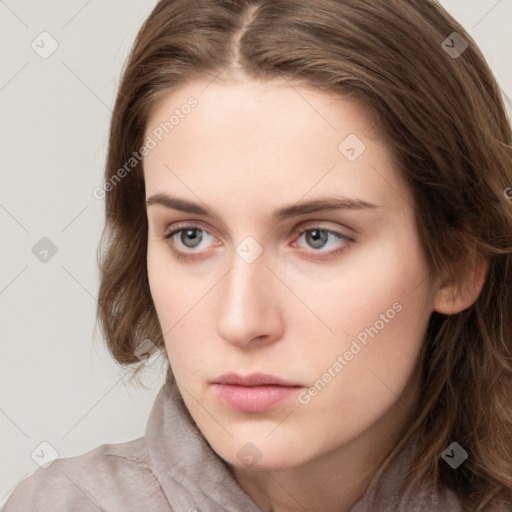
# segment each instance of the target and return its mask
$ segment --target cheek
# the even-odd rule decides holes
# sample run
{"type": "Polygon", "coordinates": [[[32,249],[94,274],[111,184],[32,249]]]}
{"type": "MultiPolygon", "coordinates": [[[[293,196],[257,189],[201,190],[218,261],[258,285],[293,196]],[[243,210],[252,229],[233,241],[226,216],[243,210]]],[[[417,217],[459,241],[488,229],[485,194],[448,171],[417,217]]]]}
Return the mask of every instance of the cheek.
{"type": "Polygon", "coordinates": [[[331,387],[346,391],[350,401],[356,401],[386,394],[391,396],[379,377],[398,393],[405,385],[418,359],[432,309],[432,298],[427,277],[429,273],[427,264],[413,230],[410,234],[402,229],[403,238],[387,236],[359,251],[345,260],[339,271],[315,291],[312,287],[303,286],[300,292],[304,293],[311,308],[335,334],[323,335],[315,345],[316,351],[301,354],[310,362],[308,376],[312,383],[328,370],[336,374],[338,384],[331,387]],[[347,362],[332,368],[340,355],[347,362]]]}
{"type": "Polygon", "coordinates": [[[173,291],[167,284],[170,280],[169,270],[165,264],[165,259],[162,257],[160,248],[156,247],[157,243],[154,241],[148,240],[147,263],[148,281],[151,294],[164,335],[166,330],[171,328],[172,324],[167,317],[172,310],[169,306],[173,301],[173,291]]]}
{"type": "Polygon", "coordinates": [[[331,343],[349,342],[361,333],[364,341],[366,329],[377,324],[378,331],[390,330],[389,326],[403,324],[409,315],[424,313],[428,309],[430,297],[427,286],[428,267],[417,239],[413,230],[408,231],[402,224],[396,232],[389,232],[348,252],[340,258],[340,263],[328,269],[313,268],[314,272],[282,270],[287,273],[284,280],[293,283],[294,292],[310,307],[330,330],[323,329],[323,333],[331,343]],[[395,310],[404,308],[400,313],[395,310]]]}
{"type": "Polygon", "coordinates": [[[165,248],[159,247],[157,242],[149,242],[147,257],[148,279],[151,294],[155,308],[165,341],[167,355],[175,378],[180,381],[185,369],[189,375],[200,375],[196,371],[205,365],[205,354],[201,347],[201,341],[204,337],[204,333],[208,331],[205,325],[199,321],[205,315],[197,315],[201,307],[201,299],[208,289],[198,281],[190,279],[185,272],[180,271],[177,263],[172,260],[165,248]],[[197,289],[190,283],[198,283],[197,289]]]}
{"type": "Polygon", "coordinates": [[[179,264],[174,261],[170,251],[161,240],[150,239],[148,243],[147,259],[148,279],[151,294],[160,322],[164,335],[184,316],[190,307],[189,303],[194,300],[194,291],[190,281],[180,269],[179,264]]]}
{"type": "Polygon", "coordinates": [[[409,238],[397,244],[382,245],[379,250],[360,258],[352,268],[353,272],[337,282],[347,293],[340,296],[342,306],[336,315],[334,309],[328,320],[340,335],[335,348],[328,351],[328,357],[316,358],[316,373],[311,379],[317,379],[330,367],[342,356],[344,363],[333,369],[337,377],[318,396],[316,407],[331,415],[333,402],[338,403],[361,422],[367,423],[387,410],[397,399],[409,383],[419,358],[432,308],[427,265],[415,238],[409,238]]]}
{"type": "Polygon", "coordinates": [[[179,276],[177,272],[173,272],[169,264],[169,258],[166,258],[161,247],[157,247],[157,242],[148,242],[147,262],[149,287],[162,332],[165,340],[167,351],[169,355],[169,341],[173,336],[180,318],[185,314],[184,305],[186,301],[186,295],[188,291],[179,280],[179,276]],[[181,296],[182,300],[178,300],[181,296]]]}

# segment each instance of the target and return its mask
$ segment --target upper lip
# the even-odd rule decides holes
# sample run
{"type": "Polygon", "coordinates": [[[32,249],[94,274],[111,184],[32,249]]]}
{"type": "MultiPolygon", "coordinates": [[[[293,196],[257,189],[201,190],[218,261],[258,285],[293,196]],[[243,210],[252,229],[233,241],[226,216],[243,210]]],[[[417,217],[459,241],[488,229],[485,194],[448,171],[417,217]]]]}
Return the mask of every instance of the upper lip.
{"type": "Polygon", "coordinates": [[[290,387],[297,387],[302,385],[296,383],[287,381],[273,375],[258,372],[246,375],[244,376],[232,372],[223,374],[210,382],[213,384],[221,384],[245,386],[249,387],[253,386],[272,385],[276,385],[290,387]]]}

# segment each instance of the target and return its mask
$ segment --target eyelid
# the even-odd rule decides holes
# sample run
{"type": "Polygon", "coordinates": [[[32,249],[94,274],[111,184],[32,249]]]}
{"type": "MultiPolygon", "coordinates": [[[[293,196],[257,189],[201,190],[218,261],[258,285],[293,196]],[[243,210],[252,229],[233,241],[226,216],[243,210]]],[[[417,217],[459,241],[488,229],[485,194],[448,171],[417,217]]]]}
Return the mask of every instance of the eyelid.
{"type": "Polygon", "coordinates": [[[314,262],[329,261],[336,260],[341,254],[350,249],[352,245],[356,242],[355,238],[344,233],[343,230],[337,229],[332,229],[323,225],[320,223],[314,223],[311,225],[303,225],[296,230],[296,236],[291,245],[293,247],[298,247],[298,239],[308,232],[316,230],[324,232],[333,236],[337,237],[339,241],[334,249],[326,250],[319,250],[299,248],[299,249],[303,256],[305,258],[314,262]]]}
{"type": "Polygon", "coordinates": [[[329,232],[342,235],[346,239],[352,240],[356,235],[355,231],[346,226],[341,226],[338,224],[334,227],[329,227],[328,225],[329,221],[321,220],[316,221],[306,221],[302,223],[294,229],[293,234],[301,234],[305,231],[317,229],[323,231],[329,232]]]}
{"type": "Polygon", "coordinates": [[[165,229],[165,234],[162,238],[168,238],[177,232],[188,229],[199,229],[207,233],[214,238],[219,238],[213,234],[211,229],[205,225],[202,221],[194,219],[189,220],[191,221],[183,221],[174,223],[169,227],[165,229]]]}
{"type": "MultiPolygon", "coordinates": [[[[356,235],[354,231],[346,226],[339,227],[339,224],[332,228],[324,225],[330,221],[322,220],[317,220],[315,221],[304,221],[294,228],[292,233],[293,235],[300,234],[304,231],[310,229],[317,229],[342,234],[345,238],[350,239],[356,235]],[[344,231],[348,231],[348,234],[344,231]]],[[[181,229],[199,228],[212,236],[216,237],[203,221],[196,219],[190,219],[192,220],[176,222],[172,224],[172,227],[164,237],[167,239],[168,235],[181,229]]]]}

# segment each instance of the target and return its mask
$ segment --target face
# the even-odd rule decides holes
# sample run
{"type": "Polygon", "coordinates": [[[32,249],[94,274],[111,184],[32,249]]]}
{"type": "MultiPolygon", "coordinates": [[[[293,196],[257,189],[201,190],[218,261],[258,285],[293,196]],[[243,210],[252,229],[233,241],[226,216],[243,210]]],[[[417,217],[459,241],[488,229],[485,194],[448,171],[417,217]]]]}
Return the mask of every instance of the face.
{"type": "Polygon", "coordinates": [[[164,99],[151,114],[145,134],[156,143],[144,159],[148,225],[148,277],[171,368],[190,414],[214,450],[233,467],[293,468],[350,445],[371,432],[392,431],[405,413],[429,317],[435,306],[428,264],[421,248],[413,214],[413,198],[398,173],[390,150],[372,131],[373,120],[363,106],[307,86],[280,81],[264,82],[211,80],[191,82],[164,99]]]}

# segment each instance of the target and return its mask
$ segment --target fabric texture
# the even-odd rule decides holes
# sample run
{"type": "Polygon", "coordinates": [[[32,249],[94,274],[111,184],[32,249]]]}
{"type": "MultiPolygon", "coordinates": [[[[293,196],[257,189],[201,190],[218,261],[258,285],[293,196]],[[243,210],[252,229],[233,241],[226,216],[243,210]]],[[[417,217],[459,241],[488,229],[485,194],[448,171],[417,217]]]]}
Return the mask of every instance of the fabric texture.
{"type": "MultiPolygon", "coordinates": [[[[47,469],[39,468],[16,487],[4,507],[4,512],[55,512],[66,511],[97,512],[222,512],[261,512],[261,510],[237,483],[225,463],[211,448],[191,418],[175,385],[168,379],[157,396],[147,422],[145,436],[125,443],[102,445],[82,455],[55,460],[47,469]]],[[[349,512],[463,512],[453,492],[434,487],[414,494],[406,493],[398,507],[391,507],[390,500],[398,491],[415,446],[410,442],[385,471],[384,465],[375,473],[365,493],[349,512]]]]}

